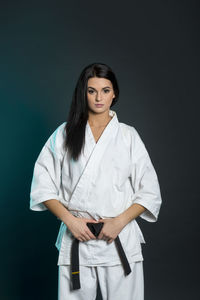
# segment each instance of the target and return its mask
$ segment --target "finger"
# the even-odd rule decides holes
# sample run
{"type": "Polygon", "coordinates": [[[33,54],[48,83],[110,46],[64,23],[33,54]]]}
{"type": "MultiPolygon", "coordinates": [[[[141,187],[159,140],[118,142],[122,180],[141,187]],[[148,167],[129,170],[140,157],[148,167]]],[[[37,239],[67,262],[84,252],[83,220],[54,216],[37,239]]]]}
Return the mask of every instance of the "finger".
{"type": "Polygon", "coordinates": [[[85,232],[84,236],[87,241],[91,239],[91,238],[88,232],[85,232]]]}
{"type": "Polygon", "coordinates": [[[112,243],[114,239],[110,239],[109,241],[108,239],[108,244],[112,243]]]}
{"type": "Polygon", "coordinates": [[[97,220],[100,222],[104,222],[106,220],[102,219],[97,220]]]}
{"type": "Polygon", "coordinates": [[[81,242],[85,241],[80,237],[76,238],[81,242]]]}
{"type": "Polygon", "coordinates": [[[100,239],[102,239],[103,235],[103,234],[104,233],[100,232],[97,238],[100,239]]]}
{"type": "Polygon", "coordinates": [[[85,218],[86,222],[98,223],[99,222],[93,219],[86,219],[85,218]]]}
{"type": "Polygon", "coordinates": [[[103,240],[107,241],[108,239],[108,237],[104,235],[102,237],[103,240]]]}
{"type": "Polygon", "coordinates": [[[84,242],[88,240],[85,238],[86,237],[82,235],[81,237],[81,241],[83,241],[84,242]]]}
{"type": "Polygon", "coordinates": [[[88,231],[87,233],[91,240],[92,239],[96,239],[96,236],[92,234],[94,233],[90,232],[92,231],[88,231]]]}
{"type": "Polygon", "coordinates": [[[86,224],[85,233],[87,233],[88,236],[89,234],[90,239],[96,239],[96,237],[89,229],[87,225],[86,224]]]}

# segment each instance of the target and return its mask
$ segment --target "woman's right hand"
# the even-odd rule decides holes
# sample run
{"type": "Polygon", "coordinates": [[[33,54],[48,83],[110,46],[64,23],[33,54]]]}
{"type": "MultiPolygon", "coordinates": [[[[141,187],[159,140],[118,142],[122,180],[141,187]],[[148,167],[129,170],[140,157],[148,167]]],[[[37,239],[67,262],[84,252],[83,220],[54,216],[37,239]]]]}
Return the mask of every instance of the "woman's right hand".
{"type": "Polygon", "coordinates": [[[76,238],[80,241],[87,241],[91,239],[96,239],[96,238],[93,234],[88,227],[86,223],[91,222],[97,223],[99,222],[93,219],[80,218],[76,217],[72,214],[69,211],[61,202],[56,199],[50,199],[43,202],[45,206],[67,226],[75,238],[76,238]]]}
{"type": "Polygon", "coordinates": [[[80,218],[73,216],[70,220],[67,225],[68,228],[71,232],[75,238],[82,242],[83,241],[87,241],[91,239],[96,239],[96,238],[90,230],[86,224],[87,222],[98,223],[98,221],[91,219],[84,218],[80,218]]]}

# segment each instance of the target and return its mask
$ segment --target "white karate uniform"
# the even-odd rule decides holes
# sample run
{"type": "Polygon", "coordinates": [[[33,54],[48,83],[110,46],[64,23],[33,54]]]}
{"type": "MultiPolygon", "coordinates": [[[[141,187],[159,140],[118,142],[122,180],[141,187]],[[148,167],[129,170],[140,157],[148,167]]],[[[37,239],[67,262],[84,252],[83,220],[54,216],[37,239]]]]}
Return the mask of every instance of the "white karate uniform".
{"type": "MultiPolygon", "coordinates": [[[[41,151],[35,163],[31,187],[30,200],[30,209],[37,211],[42,211],[48,209],[42,202],[49,199],[56,199],[62,203],[74,216],[95,219],[114,218],[123,212],[134,203],[142,204],[147,210],[140,215],[140,217],[150,222],[157,221],[160,208],[162,202],[158,178],[146,148],[136,129],[132,126],[119,122],[115,111],[111,110],[108,112],[112,118],[104,130],[97,143],[96,143],[88,121],[86,125],[85,136],[85,143],[78,161],[71,160],[68,151],[64,149],[65,132],[64,127],[66,122],[62,123],[52,134],[46,142],[41,151]]],[[[121,261],[114,241],[109,244],[104,240],[91,240],[79,243],[79,262],[80,266],[113,266],[120,265],[121,261]]],[[[136,220],[131,220],[122,230],[119,234],[121,242],[129,263],[139,262],[143,261],[141,243],[145,243],[143,235],[136,220]]],[[[72,242],[74,238],[70,231],[62,221],[56,242],[56,246],[59,251],[58,262],[58,266],[70,265],[70,254],[72,242]]],[[[112,274],[111,282],[116,278],[112,274]]]]}
{"type": "Polygon", "coordinates": [[[130,263],[131,272],[128,276],[124,276],[124,271],[121,265],[109,266],[97,266],[89,267],[80,265],[80,275],[81,289],[73,290],[72,289],[70,274],[70,265],[60,265],[58,272],[58,300],[95,300],[97,292],[97,280],[98,280],[103,300],[144,300],[144,286],[143,265],[143,261],[139,261],[130,263]]]}

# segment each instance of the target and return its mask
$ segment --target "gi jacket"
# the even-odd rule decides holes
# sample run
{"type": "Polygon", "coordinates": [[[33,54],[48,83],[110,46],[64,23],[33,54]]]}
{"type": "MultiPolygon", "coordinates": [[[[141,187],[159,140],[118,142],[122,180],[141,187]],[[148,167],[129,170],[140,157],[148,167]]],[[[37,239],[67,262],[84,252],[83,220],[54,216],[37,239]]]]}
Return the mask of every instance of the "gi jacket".
{"type": "MultiPolygon", "coordinates": [[[[118,121],[117,115],[115,111],[109,109],[109,113],[112,118],[104,130],[97,143],[96,143],[88,121],[86,125],[85,136],[85,143],[78,161],[69,158],[69,153],[64,148],[65,132],[64,127],[66,122],[62,123],[52,134],[48,139],[42,149],[35,163],[34,168],[30,196],[30,210],[41,211],[48,209],[42,202],[49,199],[56,199],[62,203],[74,216],[95,219],[116,217],[123,212],[134,203],[142,204],[147,210],[139,216],[149,222],[157,221],[162,200],[157,175],[144,144],[135,128],[118,121]]],[[[80,265],[94,266],[95,265],[115,265],[121,263],[114,241],[109,244],[103,240],[91,240],[79,243],[79,257],[80,265]]],[[[145,243],[143,235],[136,220],[131,220],[122,230],[119,235],[123,248],[128,258],[129,262],[143,260],[141,243],[145,243]]],[[[70,254],[72,242],[74,238],[67,226],[62,221],[56,242],[56,246],[59,251],[58,265],[66,264],[70,264],[70,254]]]]}

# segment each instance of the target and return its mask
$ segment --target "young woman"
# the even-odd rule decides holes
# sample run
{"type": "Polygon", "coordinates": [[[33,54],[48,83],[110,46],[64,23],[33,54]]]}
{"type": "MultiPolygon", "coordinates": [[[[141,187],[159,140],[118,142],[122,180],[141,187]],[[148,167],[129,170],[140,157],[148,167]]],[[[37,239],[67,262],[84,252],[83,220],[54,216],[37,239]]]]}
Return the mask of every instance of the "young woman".
{"type": "Polygon", "coordinates": [[[143,260],[141,243],[145,243],[143,235],[136,221],[138,216],[150,222],[157,221],[162,200],[157,176],[146,148],[140,136],[134,127],[118,121],[117,113],[110,108],[117,102],[119,95],[119,90],[116,77],[111,68],[105,64],[95,63],[84,68],[79,77],[74,93],[67,121],[61,124],[51,135],[43,147],[35,163],[30,196],[30,209],[40,211],[48,209],[62,221],[56,243],[56,247],[59,251],[58,264],[58,300],[84,299],[82,300],[96,300],[97,282],[99,282],[103,300],[109,299],[144,300],[143,260]]]}

